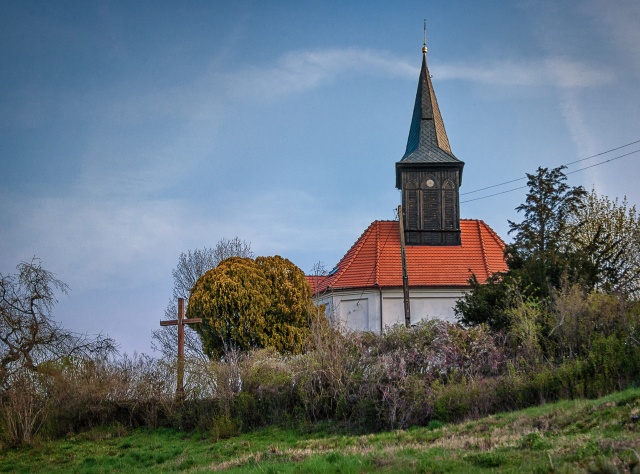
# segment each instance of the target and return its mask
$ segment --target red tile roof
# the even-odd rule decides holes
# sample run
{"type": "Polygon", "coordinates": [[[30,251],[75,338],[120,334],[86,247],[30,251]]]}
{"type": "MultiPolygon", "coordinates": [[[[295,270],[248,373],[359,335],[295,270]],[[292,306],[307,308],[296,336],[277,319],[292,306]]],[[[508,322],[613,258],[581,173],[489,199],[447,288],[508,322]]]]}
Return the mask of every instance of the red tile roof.
{"type": "MultiPolygon", "coordinates": [[[[411,287],[468,287],[468,279],[473,273],[482,283],[494,272],[504,271],[507,269],[504,257],[504,243],[494,231],[481,220],[460,220],[462,246],[406,246],[408,279],[411,287]]],[[[398,221],[374,221],[365,231],[337,265],[332,274],[322,278],[308,276],[308,280],[315,294],[329,289],[340,289],[374,287],[402,287],[402,270],[398,221]]]]}
{"type": "Polygon", "coordinates": [[[326,276],[305,275],[307,281],[312,289],[318,288],[321,283],[326,277],[326,276]]]}

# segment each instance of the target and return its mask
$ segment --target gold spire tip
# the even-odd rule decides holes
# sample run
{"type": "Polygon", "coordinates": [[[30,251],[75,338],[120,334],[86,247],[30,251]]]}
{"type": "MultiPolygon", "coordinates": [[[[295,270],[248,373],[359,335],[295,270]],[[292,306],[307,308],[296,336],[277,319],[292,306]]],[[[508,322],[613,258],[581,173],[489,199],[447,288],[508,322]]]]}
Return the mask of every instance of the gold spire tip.
{"type": "Polygon", "coordinates": [[[426,54],[428,50],[426,44],[426,17],[424,20],[424,36],[422,52],[425,54],[426,54]]]}

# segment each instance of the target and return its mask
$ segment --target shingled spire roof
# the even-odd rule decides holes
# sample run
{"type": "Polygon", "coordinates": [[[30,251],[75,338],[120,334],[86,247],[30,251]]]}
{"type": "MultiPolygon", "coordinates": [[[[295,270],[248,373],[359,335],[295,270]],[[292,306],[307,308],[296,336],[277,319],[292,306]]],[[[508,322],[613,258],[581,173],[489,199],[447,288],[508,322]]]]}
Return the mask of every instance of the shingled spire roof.
{"type": "Polygon", "coordinates": [[[414,108],[405,154],[398,164],[407,164],[422,163],[429,164],[448,163],[462,163],[452,153],[433,87],[426,60],[426,46],[423,50],[423,58],[414,108]]]}

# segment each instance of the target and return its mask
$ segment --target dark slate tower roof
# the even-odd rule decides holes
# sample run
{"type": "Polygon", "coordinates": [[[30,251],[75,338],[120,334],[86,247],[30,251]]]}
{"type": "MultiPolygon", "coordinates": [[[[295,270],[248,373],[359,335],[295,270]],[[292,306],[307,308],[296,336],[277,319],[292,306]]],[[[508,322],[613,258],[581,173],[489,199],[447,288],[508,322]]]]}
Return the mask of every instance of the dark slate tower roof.
{"type": "Polygon", "coordinates": [[[423,58],[414,108],[406,149],[403,157],[396,165],[396,188],[401,188],[400,172],[399,168],[416,164],[431,165],[446,164],[457,164],[461,167],[464,163],[453,155],[446,132],[433,87],[426,60],[426,46],[423,50],[423,58]]]}
{"type": "Polygon", "coordinates": [[[461,236],[459,202],[459,188],[461,184],[464,163],[455,157],[452,153],[434,91],[426,60],[426,37],[416,97],[405,154],[400,161],[396,163],[396,187],[402,190],[402,218],[404,226],[405,241],[407,245],[446,246],[461,246],[461,236]]]}

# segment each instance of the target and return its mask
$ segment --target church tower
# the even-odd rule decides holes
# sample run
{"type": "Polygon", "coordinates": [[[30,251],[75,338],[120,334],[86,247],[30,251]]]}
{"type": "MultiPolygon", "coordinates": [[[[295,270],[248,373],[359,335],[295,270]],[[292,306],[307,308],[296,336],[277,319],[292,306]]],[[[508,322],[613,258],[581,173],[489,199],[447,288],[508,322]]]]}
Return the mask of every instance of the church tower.
{"type": "Polygon", "coordinates": [[[461,245],[460,230],[459,192],[464,163],[455,157],[451,150],[434,91],[426,60],[426,37],[423,49],[423,57],[413,114],[405,153],[401,160],[396,163],[396,187],[402,191],[403,222],[405,231],[405,240],[407,245],[461,245]]]}

